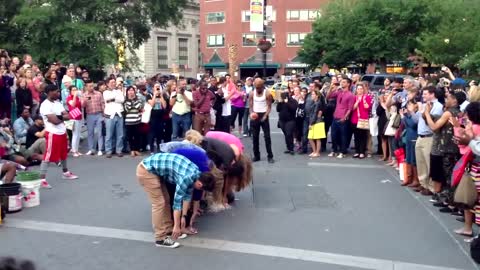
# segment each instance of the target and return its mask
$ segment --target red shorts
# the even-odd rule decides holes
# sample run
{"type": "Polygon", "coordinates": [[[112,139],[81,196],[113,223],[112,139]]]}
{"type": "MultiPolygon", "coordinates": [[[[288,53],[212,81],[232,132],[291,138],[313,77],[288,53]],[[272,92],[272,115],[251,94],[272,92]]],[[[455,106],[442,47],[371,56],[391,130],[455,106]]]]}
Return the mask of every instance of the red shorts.
{"type": "Polygon", "coordinates": [[[68,138],[66,133],[61,135],[52,134],[52,133],[45,132],[46,146],[46,151],[44,155],[44,161],[49,162],[54,162],[56,163],[63,160],[67,160],[68,150],[68,138]]]}

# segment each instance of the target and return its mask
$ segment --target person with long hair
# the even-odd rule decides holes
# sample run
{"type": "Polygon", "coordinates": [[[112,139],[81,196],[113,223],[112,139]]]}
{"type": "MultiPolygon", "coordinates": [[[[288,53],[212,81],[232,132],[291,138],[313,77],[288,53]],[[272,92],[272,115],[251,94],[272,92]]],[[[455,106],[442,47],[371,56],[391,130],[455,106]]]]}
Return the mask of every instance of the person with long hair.
{"type": "Polygon", "coordinates": [[[71,144],[71,152],[74,157],[78,157],[82,155],[79,151],[79,147],[81,130],[83,124],[82,117],[82,104],[79,96],[81,94],[77,87],[71,85],[69,88],[69,95],[66,101],[68,109],[71,115],[73,110],[78,113],[73,117],[69,120],[73,121],[72,135],[71,144]]]}
{"type": "Polygon", "coordinates": [[[126,98],[124,103],[125,115],[125,121],[126,135],[130,149],[132,157],[140,156],[140,151],[139,153],[140,145],[140,122],[141,118],[140,111],[142,107],[142,102],[137,96],[134,86],[128,86],[126,90],[126,98]]]}
{"type": "Polygon", "coordinates": [[[351,122],[354,135],[355,147],[356,152],[353,156],[353,158],[358,158],[362,159],[365,158],[365,153],[367,149],[367,143],[369,131],[368,124],[365,125],[364,121],[368,121],[369,111],[372,105],[372,101],[371,96],[366,94],[364,84],[360,83],[357,83],[356,88],[356,94],[355,101],[352,112],[351,117],[351,122]]]}
{"type": "MultiPolygon", "coordinates": [[[[150,152],[155,153],[158,149],[159,145],[166,136],[165,131],[166,120],[171,122],[169,115],[169,111],[170,107],[168,103],[168,91],[172,91],[174,85],[170,82],[169,82],[164,92],[160,88],[160,84],[155,84],[153,90],[153,94],[148,96],[147,99],[148,104],[152,107],[150,119],[149,124],[149,138],[150,152]]],[[[164,142],[171,141],[169,140],[164,140],[164,142]]]]}
{"type": "MultiPolygon", "coordinates": [[[[434,133],[430,160],[430,176],[433,182],[433,195],[432,200],[441,203],[436,206],[446,206],[452,202],[453,192],[450,188],[450,175],[452,174],[453,168],[460,155],[458,146],[453,142],[454,132],[453,126],[449,120],[453,117],[457,117],[460,112],[459,106],[466,100],[466,94],[463,92],[452,92],[447,95],[445,102],[445,106],[443,114],[438,118],[434,117],[430,114],[431,106],[428,102],[424,114],[427,123],[434,133]]],[[[447,206],[440,210],[443,212],[452,212],[447,206]]]]}
{"type": "Polygon", "coordinates": [[[230,99],[231,103],[231,122],[230,120],[231,131],[233,131],[235,127],[235,122],[238,117],[238,132],[241,136],[243,130],[242,125],[243,118],[245,110],[245,97],[246,93],[242,90],[243,85],[241,81],[238,81],[236,87],[231,87],[233,93],[230,99]]]}
{"type": "Polygon", "coordinates": [[[312,148],[312,152],[308,157],[315,158],[320,156],[321,146],[321,142],[320,140],[326,137],[325,130],[325,124],[323,118],[323,114],[325,110],[325,100],[322,94],[317,90],[313,90],[311,94],[313,105],[309,115],[308,114],[309,122],[309,127],[308,136],[309,142],[312,148]]]}
{"type": "Polygon", "coordinates": [[[27,87],[27,83],[25,78],[24,77],[20,77],[17,81],[17,89],[15,94],[16,98],[17,108],[17,116],[19,116],[22,112],[24,108],[28,108],[32,113],[33,104],[33,100],[32,93],[27,87]]]}

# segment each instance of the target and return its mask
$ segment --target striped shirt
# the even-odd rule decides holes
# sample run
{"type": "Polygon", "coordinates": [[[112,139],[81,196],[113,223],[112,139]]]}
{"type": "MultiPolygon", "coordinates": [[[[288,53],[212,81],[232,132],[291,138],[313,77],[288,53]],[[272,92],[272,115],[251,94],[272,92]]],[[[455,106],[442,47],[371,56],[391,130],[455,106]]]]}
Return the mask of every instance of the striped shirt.
{"type": "Polygon", "coordinates": [[[181,155],[168,153],[158,153],[145,158],[142,162],[146,170],[153,174],[157,175],[162,178],[162,180],[176,185],[176,189],[174,197],[173,210],[182,210],[182,205],[183,201],[191,201],[194,182],[199,178],[201,173],[197,165],[196,165],[188,159],[181,155]]]}
{"type": "Polygon", "coordinates": [[[142,101],[136,98],[137,99],[131,100],[126,100],[124,104],[125,114],[125,125],[135,125],[140,123],[141,117],[140,111],[142,107],[142,101]]]}

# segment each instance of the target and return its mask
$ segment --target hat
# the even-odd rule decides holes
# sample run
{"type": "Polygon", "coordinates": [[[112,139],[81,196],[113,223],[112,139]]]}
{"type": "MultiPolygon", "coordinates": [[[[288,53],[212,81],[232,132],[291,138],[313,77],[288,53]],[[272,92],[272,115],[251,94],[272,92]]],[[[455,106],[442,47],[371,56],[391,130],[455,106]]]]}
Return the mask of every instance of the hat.
{"type": "Polygon", "coordinates": [[[64,75],[62,79],[62,82],[63,84],[68,83],[72,83],[72,79],[67,75],[64,75]]]}
{"type": "Polygon", "coordinates": [[[452,81],[451,82],[452,85],[459,85],[464,86],[466,85],[466,81],[464,79],[460,78],[457,78],[452,81]]]}

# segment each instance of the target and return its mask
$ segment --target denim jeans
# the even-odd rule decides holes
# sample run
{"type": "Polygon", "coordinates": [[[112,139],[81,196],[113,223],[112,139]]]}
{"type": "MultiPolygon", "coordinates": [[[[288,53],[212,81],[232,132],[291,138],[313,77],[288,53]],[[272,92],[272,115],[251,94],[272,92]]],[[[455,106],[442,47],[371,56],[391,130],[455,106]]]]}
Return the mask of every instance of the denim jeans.
{"type": "Polygon", "coordinates": [[[309,141],[308,140],[308,133],[309,129],[310,121],[309,117],[305,117],[303,121],[302,137],[301,148],[301,152],[306,153],[308,152],[309,141]]]}
{"type": "Polygon", "coordinates": [[[347,154],[349,145],[350,145],[349,137],[350,132],[349,130],[350,122],[348,121],[341,122],[340,120],[335,119],[332,124],[331,131],[331,135],[333,143],[333,152],[347,154]]]}
{"type": "Polygon", "coordinates": [[[113,119],[109,118],[105,118],[106,128],[106,150],[107,154],[112,154],[113,152],[113,143],[114,137],[112,136],[115,136],[115,141],[116,145],[115,150],[117,154],[121,154],[123,147],[123,133],[124,129],[123,124],[123,117],[119,117],[117,114],[113,119]]]}
{"type": "Polygon", "coordinates": [[[245,111],[243,117],[243,134],[249,135],[249,108],[245,108],[245,111]]]}
{"type": "Polygon", "coordinates": [[[103,117],[101,113],[98,113],[94,114],[87,114],[86,118],[87,122],[88,140],[88,150],[93,151],[96,149],[95,140],[96,139],[98,143],[98,151],[102,151],[102,149],[104,146],[104,139],[102,133],[102,123],[103,117]]]}
{"type": "Polygon", "coordinates": [[[190,112],[182,115],[177,115],[179,114],[172,113],[172,133],[173,139],[182,138],[185,136],[185,132],[190,129],[192,122],[191,114],[190,112]],[[179,136],[179,131],[181,131],[180,135],[179,136]]]}

